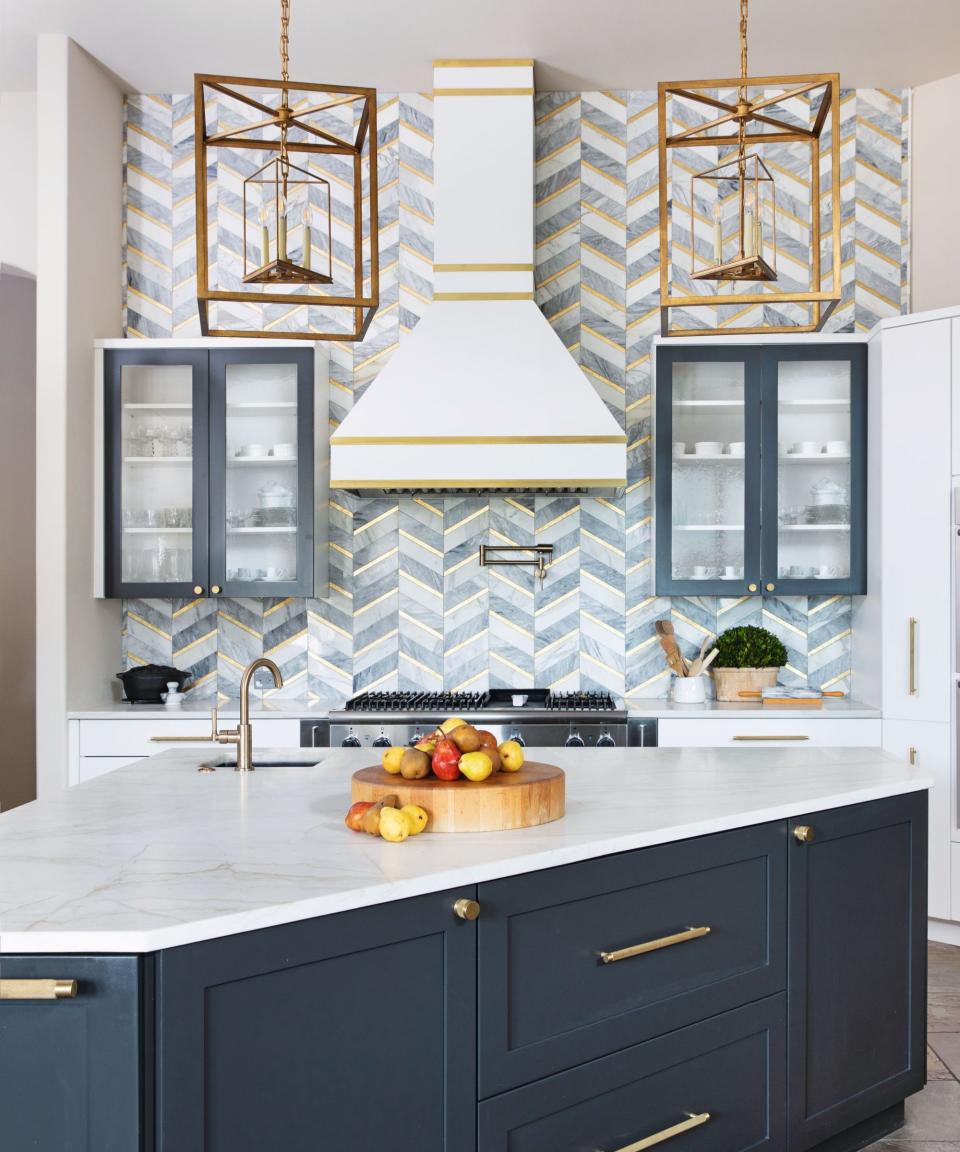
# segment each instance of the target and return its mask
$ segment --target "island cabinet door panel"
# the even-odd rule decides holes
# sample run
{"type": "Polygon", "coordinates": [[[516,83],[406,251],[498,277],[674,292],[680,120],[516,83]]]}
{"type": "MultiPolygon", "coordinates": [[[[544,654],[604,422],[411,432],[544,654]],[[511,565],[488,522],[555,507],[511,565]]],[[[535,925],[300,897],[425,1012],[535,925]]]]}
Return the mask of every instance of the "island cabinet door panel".
{"type": "Polygon", "coordinates": [[[897,1103],[923,1086],[925,1073],[926,903],[926,793],[918,793],[800,816],[792,821],[789,854],[790,911],[788,1092],[790,1152],[802,1152],[897,1103]]]}
{"type": "Polygon", "coordinates": [[[661,1145],[675,1152],[781,1152],[785,1147],[784,1036],[784,996],[778,995],[717,1017],[480,1103],[478,1152],[622,1152],[661,1145]]]}
{"type": "Polygon", "coordinates": [[[157,1152],[315,1152],[319,1149],[383,1152],[474,1152],[476,1140],[476,924],[456,918],[452,904],[461,897],[474,898],[474,888],[460,889],[218,939],[159,953],[157,973],[157,1152]]]}
{"type": "Polygon", "coordinates": [[[479,996],[480,1094],[484,1098],[785,989],[785,824],[777,823],[642,850],[480,885],[479,996]]]}
{"type": "Polygon", "coordinates": [[[141,1064],[141,1042],[146,1053],[149,1038],[143,1035],[141,1016],[142,984],[148,974],[137,956],[44,955],[22,956],[0,956],[0,1148],[5,1152],[135,1152],[152,1147],[141,1128],[142,1087],[148,1070],[141,1064]],[[76,981],[76,996],[54,997],[54,982],[76,981]]]}

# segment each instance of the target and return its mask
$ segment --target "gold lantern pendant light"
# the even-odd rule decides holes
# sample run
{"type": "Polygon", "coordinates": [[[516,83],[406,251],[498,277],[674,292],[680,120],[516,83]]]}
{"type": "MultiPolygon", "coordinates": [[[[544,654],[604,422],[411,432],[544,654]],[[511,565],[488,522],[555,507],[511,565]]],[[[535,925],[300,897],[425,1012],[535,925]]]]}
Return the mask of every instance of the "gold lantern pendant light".
{"type": "Polygon", "coordinates": [[[279,131],[279,150],[277,155],[243,181],[244,228],[244,283],[275,284],[332,283],[330,186],[328,181],[291,162],[288,150],[288,131],[297,121],[289,102],[289,0],[281,0],[281,100],[274,117],[258,126],[275,125],[279,131]],[[318,226],[326,231],[326,241],[321,247],[328,263],[326,269],[312,268],[314,243],[318,238],[318,226]],[[248,237],[248,225],[252,218],[259,223],[259,234],[253,243],[248,237]]]}
{"type": "Polygon", "coordinates": [[[746,151],[747,124],[751,119],[766,120],[757,114],[748,95],[748,43],[747,38],[748,0],[740,0],[740,82],[737,93],[736,109],[732,116],[737,125],[736,155],[727,161],[694,175],[690,187],[690,236],[694,237],[694,212],[697,199],[714,201],[713,263],[700,268],[695,244],[691,242],[691,278],[697,280],[770,282],[777,280],[776,263],[776,185],[770,172],[759,155],[746,151]],[[730,214],[736,227],[728,240],[724,226],[730,214]]]}

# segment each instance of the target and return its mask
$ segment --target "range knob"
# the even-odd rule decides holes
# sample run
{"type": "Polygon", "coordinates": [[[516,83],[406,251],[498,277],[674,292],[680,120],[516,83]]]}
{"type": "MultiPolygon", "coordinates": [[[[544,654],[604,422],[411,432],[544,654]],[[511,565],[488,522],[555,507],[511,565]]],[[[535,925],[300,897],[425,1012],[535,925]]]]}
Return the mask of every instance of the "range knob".
{"type": "Polygon", "coordinates": [[[585,743],[582,737],[577,732],[573,732],[567,737],[564,747],[584,747],[585,743]]]}
{"type": "Polygon", "coordinates": [[[521,746],[521,747],[525,747],[525,741],[521,735],[519,731],[515,731],[507,738],[510,740],[515,742],[521,746]]]}
{"type": "Polygon", "coordinates": [[[376,748],[386,748],[391,747],[391,742],[382,729],[380,733],[374,740],[372,746],[376,748]]]}
{"type": "Polygon", "coordinates": [[[604,747],[615,747],[615,741],[609,732],[606,731],[601,734],[597,740],[596,746],[599,748],[604,747]]]}
{"type": "Polygon", "coordinates": [[[352,730],[341,742],[341,747],[346,748],[358,748],[363,747],[359,738],[352,730]]]}
{"type": "Polygon", "coordinates": [[[408,742],[408,747],[414,747],[422,741],[423,737],[420,732],[416,732],[413,736],[408,742]]]}

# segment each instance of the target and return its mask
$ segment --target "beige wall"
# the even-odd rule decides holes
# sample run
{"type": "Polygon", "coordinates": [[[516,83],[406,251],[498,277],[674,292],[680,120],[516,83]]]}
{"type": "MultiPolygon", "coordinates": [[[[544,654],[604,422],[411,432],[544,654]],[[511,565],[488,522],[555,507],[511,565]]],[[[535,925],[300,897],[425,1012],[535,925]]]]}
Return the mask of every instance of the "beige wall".
{"type": "Polygon", "coordinates": [[[120,603],[93,599],[94,435],[93,340],[121,334],[121,280],[118,272],[121,248],[122,180],[117,158],[122,152],[122,95],[114,82],[91,57],[65,36],[51,34],[38,37],[38,132],[44,143],[38,159],[38,314],[43,318],[37,340],[37,598],[43,609],[37,620],[38,698],[37,767],[38,795],[67,784],[67,709],[82,705],[119,667],[120,603]]]}
{"type": "Polygon", "coordinates": [[[0,812],[35,798],[35,483],[35,360],[36,282],[31,276],[11,272],[0,262],[0,490],[5,495],[0,505],[0,537],[4,554],[0,567],[0,602],[7,608],[0,616],[0,676],[6,697],[2,756],[0,760],[0,812]]]}
{"type": "Polygon", "coordinates": [[[960,261],[960,218],[957,214],[957,198],[960,191],[960,144],[956,127],[956,112],[960,104],[960,74],[914,88],[911,132],[912,166],[911,311],[917,312],[960,304],[960,282],[956,271],[960,261]]]}
{"type": "Polygon", "coordinates": [[[0,136],[9,165],[0,188],[0,264],[36,275],[36,162],[36,94],[31,92],[0,92],[0,136]]]}

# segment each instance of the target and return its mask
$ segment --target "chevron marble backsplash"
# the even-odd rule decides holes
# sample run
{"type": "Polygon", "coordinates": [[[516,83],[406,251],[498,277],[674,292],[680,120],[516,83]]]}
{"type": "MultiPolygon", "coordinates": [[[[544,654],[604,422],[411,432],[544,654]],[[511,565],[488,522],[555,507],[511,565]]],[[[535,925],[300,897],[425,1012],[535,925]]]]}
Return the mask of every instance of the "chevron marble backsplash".
{"type": "MultiPolygon", "coordinates": [[[[669,686],[652,622],[670,612],[685,649],[699,648],[702,637],[739,623],[762,623],[780,636],[789,652],[786,682],[849,687],[852,607],[849,598],[656,598],[651,560],[650,345],[658,327],[657,96],[655,92],[545,93],[536,99],[537,299],[559,336],[628,432],[629,488],[619,501],[567,497],[362,500],[335,494],[330,507],[330,591],[322,600],[224,599],[127,601],[123,607],[123,663],[171,662],[192,672],[194,694],[235,696],[243,665],[265,651],[282,666],[286,683],[280,694],[336,702],[359,690],[551,685],[659,697],[669,686]],[[553,543],[555,558],[543,589],[527,571],[479,569],[476,558],[479,542],[528,544],[534,540],[553,543]]],[[[127,99],[125,137],[125,328],[128,336],[199,336],[195,297],[193,110],[191,97],[143,95],[127,99]]],[[[379,110],[381,306],[366,340],[357,346],[331,344],[331,427],[336,425],[429,305],[432,293],[432,108],[429,94],[380,95],[379,110]]],[[[829,323],[830,330],[866,330],[881,318],[905,311],[908,284],[907,167],[909,128],[905,93],[863,89],[844,92],[842,104],[842,302],[829,323]]],[[[783,170],[792,200],[802,204],[810,189],[800,174],[783,170]]]]}

